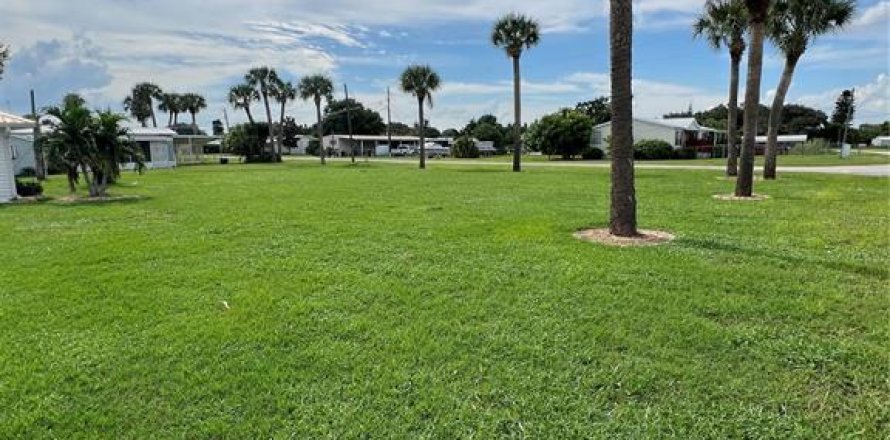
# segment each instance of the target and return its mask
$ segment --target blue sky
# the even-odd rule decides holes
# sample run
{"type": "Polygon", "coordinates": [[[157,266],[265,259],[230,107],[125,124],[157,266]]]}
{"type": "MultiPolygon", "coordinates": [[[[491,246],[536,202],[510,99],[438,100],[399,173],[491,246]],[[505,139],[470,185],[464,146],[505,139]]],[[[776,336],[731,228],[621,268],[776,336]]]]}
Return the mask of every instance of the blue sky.
{"type": "MultiPolygon", "coordinates": [[[[416,119],[416,104],[396,89],[398,74],[410,63],[430,64],[443,76],[443,89],[437,93],[429,117],[438,128],[461,127],[471,118],[490,112],[504,120],[511,120],[511,64],[502,52],[490,46],[488,39],[492,21],[506,12],[517,11],[536,17],[545,28],[540,45],[523,55],[524,119],[527,123],[548,112],[608,93],[607,1],[593,0],[508,1],[504,0],[257,0],[76,0],[5,0],[0,8],[0,40],[12,47],[12,57],[0,85],[0,108],[24,114],[28,109],[28,89],[36,87],[39,106],[55,103],[68,91],[80,92],[95,106],[121,109],[120,103],[134,83],[151,80],[169,91],[203,93],[211,106],[198,117],[202,126],[221,116],[227,90],[253,65],[269,65],[296,82],[301,76],[323,72],[350,86],[350,91],[367,106],[383,112],[386,86],[392,86],[393,119],[412,124],[416,119]]],[[[700,0],[635,0],[635,114],[650,118],[689,107],[704,109],[725,101],[729,56],[691,38],[690,25],[704,2],[700,0]]],[[[844,33],[820,38],[801,61],[788,100],[829,111],[840,90],[856,86],[859,102],[858,123],[890,119],[890,28],[890,0],[859,1],[857,18],[844,33]]],[[[761,99],[769,100],[781,71],[781,58],[768,46],[761,99]]],[[[311,123],[315,115],[309,103],[297,101],[287,111],[303,123],[311,123]]],[[[246,119],[242,112],[227,109],[232,123],[246,119]]]]}

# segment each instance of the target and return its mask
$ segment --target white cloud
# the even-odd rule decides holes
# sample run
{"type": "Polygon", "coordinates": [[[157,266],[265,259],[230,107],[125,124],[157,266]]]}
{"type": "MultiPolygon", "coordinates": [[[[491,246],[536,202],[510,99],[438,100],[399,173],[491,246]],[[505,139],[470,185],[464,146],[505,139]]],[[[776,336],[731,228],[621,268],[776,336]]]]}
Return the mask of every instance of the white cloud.
{"type": "MultiPolygon", "coordinates": [[[[855,87],[856,110],[855,117],[856,123],[890,120],[890,75],[883,73],[877,76],[875,80],[855,87]]],[[[820,109],[830,115],[833,110],[835,101],[843,90],[842,88],[836,88],[817,93],[810,93],[792,97],[787,101],[820,109]]]]}

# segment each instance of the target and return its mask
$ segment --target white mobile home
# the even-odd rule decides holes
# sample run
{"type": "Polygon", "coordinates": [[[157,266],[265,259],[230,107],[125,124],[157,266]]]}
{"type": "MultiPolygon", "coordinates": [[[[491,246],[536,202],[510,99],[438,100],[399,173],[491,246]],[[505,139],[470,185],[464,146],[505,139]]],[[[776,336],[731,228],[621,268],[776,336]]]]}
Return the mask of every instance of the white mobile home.
{"type": "MultiPolygon", "coordinates": [[[[786,153],[794,147],[794,146],[808,142],[808,136],[804,134],[802,135],[777,135],[777,148],[779,152],[786,153]]],[[[766,147],[768,139],[768,136],[756,136],[755,140],[756,144],[756,154],[762,154],[766,147]]]]}
{"type": "MultiPolygon", "coordinates": [[[[143,159],[147,168],[153,169],[162,168],[172,168],[177,165],[176,150],[174,144],[175,131],[164,128],[150,128],[141,127],[130,129],[130,135],[131,139],[137,146],[143,154],[143,159]]],[[[124,169],[134,169],[136,164],[131,161],[122,164],[124,169]]]]}
{"type": "MultiPolygon", "coordinates": [[[[721,131],[699,125],[694,118],[647,119],[633,118],[633,137],[635,142],[648,139],[657,140],[662,140],[670,144],[676,149],[682,149],[686,148],[696,150],[699,156],[709,156],[713,150],[718,136],[721,131]]],[[[607,122],[594,127],[592,133],[591,146],[606,151],[608,145],[607,140],[611,135],[611,122],[607,122]]]]}
{"type": "MultiPolygon", "coordinates": [[[[336,134],[324,136],[324,145],[332,156],[349,156],[354,151],[355,155],[360,156],[388,155],[391,153],[381,154],[385,150],[377,147],[387,146],[390,152],[404,148],[414,151],[420,151],[420,139],[416,136],[393,136],[389,137],[385,135],[347,135],[336,134]],[[391,137],[392,144],[388,143],[391,137]]],[[[445,154],[453,143],[455,139],[448,137],[440,137],[438,138],[425,138],[425,144],[434,143],[439,147],[433,149],[439,154],[445,154]]]]}
{"type": "Polygon", "coordinates": [[[890,136],[879,136],[874,138],[871,142],[871,146],[873,147],[886,148],[890,148],[890,136]]]}
{"type": "Polygon", "coordinates": [[[14,152],[11,143],[11,130],[15,129],[33,127],[35,121],[33,121],[9,114],[0,112],[0,203],[11,201],[18,197],[16,190],[15,177],[14,152]]]}

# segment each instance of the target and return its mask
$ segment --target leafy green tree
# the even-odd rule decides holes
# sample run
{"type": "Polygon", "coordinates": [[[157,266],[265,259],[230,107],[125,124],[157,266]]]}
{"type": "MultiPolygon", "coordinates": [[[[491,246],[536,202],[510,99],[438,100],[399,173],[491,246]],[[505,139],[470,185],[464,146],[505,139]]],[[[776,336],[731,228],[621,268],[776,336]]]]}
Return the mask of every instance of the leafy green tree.
{"type": "Polygon", "coordinates": [[[822,111],[801,105],[791,104],[783,106],[782,115],[782,121],[779,127],[779,134],[808,134],[816,131],[824,127],[828,121],[827,115],[822,111]]]}
{"type": "Polygon", "coordinates": [[[450,128],[442,131],[441,135],[444,137],[456,138],[460,136],[460,132],[456,129],[450,128]]]}
{"type": "Polygon", "coordinates": [[[575,109],[584,113],[589,117],[594,125],[598,125],[607,122],[611,120],[611,106],[609,98],[606,96],[602,96],[593,100],[577,103],[575,109]]]}
{"type": "MultiPolygon", "coordinates": [[[[313,76],[304,77],[300,82],[297,88],[301,99],[306,100],[312,100],[316,106],[317,120],[317,136],[319,143],[323,142],[324,134],[324,127],[322,115],[322,99],[329,103],[333,98],[333,83],[331,79],[323,75],[311,75],[313,76]]],[[[325,159],[326,153],[324,148],[319,148],[319,155],[322,165],[326,164],[325,159]]]]}
{"type": "MultiPolygon", "coordinates": [[[[144,82],[136,85],[132,91],[132,97],[135,103],[133,105],[139,109],[143,117],[143,126],[146,125],[144,121],[150,118],[152,121],[152,126],[157,128],[157,122],[154,110],[154,100],[159,100],[163,96],[163,92],[161,88],[153,83],[144,82]]],[[[133,114],[134,118],[137,115],[133,114]]]]}
{"type": "Polygon", "coordinates": [[[837,124],[844,125],[848,124],[852,121],[855,114],[856,107],[854,93],[850,90],[844,90],[839,96],[836,101],[834,110],[831,118],[831,122],[837,124]]]}
{"type": "Polygon", "coordinates": [[[514,126],[513,137],[514,143],[513,172],[521,172],[521,158],[522,148],[521,133],[519,128],[522,124],[521,115],[521,85],[520,60],[523,50],[532,48],[540,42],[540,32],[538,22],[531,18],[520,14],[511,13],[502,17],[495,24],[491,36],[492,45],[504,49],[513,62],[514,104],[514,126]]]}
{"type": "Polygon", "coordinates": [[[325,131],[332,133],[347,133],[348,129],[347,110],[348,109],[354,134],[369,135],[380,135],[385,133],[386,129],[386,125],[379,113],[371,109],[367,108],[361,103],[351,98],[348,100],[333,100],[324,108],[325,120],[325,131]]]}
{"type": "Polygon", "coordinates": [[[476,125],[471,134],[475,138],[482,141],[492,141],[494,146],[499,152],[504,150],[504,129],[498,124],[493,124],[489,122],[484,122],[476,125]]]}
{"type": "Polygon", "coordinates": [[[222,120],[216,119],[212,121],[212,134],[215,136],[223,136],[225,133],[225,131],[222,120]]]}
{"type": "MultiPolygon", "coordinates": [[[[432,108],[432,93],[440,87],[441,80],[438,74],[428,65],[410,65],[402,74],[400,80],[401,88],[403,92],[411,94],[417,99],[418,105],[419,123],[425,125],[426,121],[423,110],[425,101],[432,108]]],[[[421,129],[419,133],[420,148],[421,152],[419,165],[420,169],[425,169],[426,156],[425,143],[425,130],[421,129]]]]}
{"type": "MultiPolygon", "coordinates": [[[[610,0],[610,47],[612,116],[610,222],[610,234],[623,237],[638,236],[637,226],[635,181],[633,154],[632,70],[632,55],[633,23],[632,2],[624,0],[610,0]]],[[[586,139],[590,139],[588,131],[586,139]]]]}
{"type": "Polygon", "coordinates": [[[239,84],[231,88],[228,95],[228,102],[236,109],[240,109],[245,110],[249,123],[254,124],[255,122],[250,109],[253,102],[259,100],[259,94],[254,87],[248,84],[239,84]]]}
{"type": "Polygon", "coordinates": [[[390,125],[390,131],[392,135],[399,136],[410,136],[415,135],[415,130],[410,126],[404,123],[398,122],[392,122],[390,125]]]}
{"type": "Polygon", "coordinates": [[[473,139],[467,136],[460,136],[455,141],[451,148],[452,156],[456,158],[477,158],[480,156],[480,152],[473,139]]]}
{"type": "Polygon", "coordinates": [[[182,94],[180,105],[182,105],[183,110],[187,111],[191,116],[192,125],[197,127],[196,118],[197,113],[206,108],[207,104],[205,98],[199,94],[191,93],[182,94]]]}
{"type": "Polygon", "coordinates": [[[795,69],[800,59],[814,39],[821,35],[841,29],[852,20],[855,10],[855,2],[851,0],[776,0],[769,14],[768,34],[770,39],[785,56],[785,66],[773,100],[770,114],[767,144],[765,154],[764,179],[775,179],[778,147],[778,136],[782,119],[782,113],[786,96],[791,84],[795,69]]]}
{"type": "Polygon", "coordinates": [[[558,112],[545,116],[531,125],[525,134],[525,145],[533,151],[538,151],[549,156],[559,156],[566,160],[581,154],[589,145],[593,125],[589,117],[581,111],[570,109],[564,109],[558,112]]]}
{"type": "Polygon", "coordinates": [[[695,36],[705,38],[713,49],[727,48],[730,56],[730,83],[729,87],[728,112],[726,117],[727,143],[727,160],[726,175],[735,177],[738,173],[738,165],[737,128],[739,123],[738,112],[738,104],[740,65],[746,46],[745,35],[748,28],[748,15],[744,0],[708,0],[705,4],[703,13],[699,16],[693,26],[695,36]]]}
{"type": "Polygon", "coordinates": [[[240,124],[233,127],[226,136],[223,142],[223,149],[228,153],[238,155],[244,157],[246,163],[267,162],[271,162],[275,160],[275,155],[268,152],[266,148],[267,142],[270,134],[268,124],[264,123],[240,124]]]}
{"type": "Polygon", "coordinates": [[[78,170],[82,173],[84,181],[88,183],[89,197],[102,197],[106,195],[108,184],[114,181],[120,174],[119,163],[126,158],[133,160],[140,171],[144,168],[140,152],[127,137],[127,130],[121,126],[125,117],[109,111],[98,112],[95,116],[86,106],[83,99],[76,95],[68,95],[60,106],[47,107],[46,114],[53,117],[53,130],[44,138],[43,142],[49,156],[58,162],[63,163],[68,172],[69,191],[75,192],[78,179],[78,170]]]}

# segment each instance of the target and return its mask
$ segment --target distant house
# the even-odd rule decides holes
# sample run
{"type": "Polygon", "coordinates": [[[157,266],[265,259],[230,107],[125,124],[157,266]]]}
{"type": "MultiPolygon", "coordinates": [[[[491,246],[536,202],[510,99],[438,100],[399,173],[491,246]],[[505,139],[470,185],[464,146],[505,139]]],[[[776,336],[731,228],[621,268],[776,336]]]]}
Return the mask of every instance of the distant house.
{"type": "Polygon", "coordinates": [[[15,153],[12,146],[11,135],[11,130],[25,128],[33,127],[34,121],[26,119],[10,114],[0,112],[0,203],[8,202],[18,197],[16,190],[15,175],[15,153]]]}
{"type": "MultiPolygon", "coordinates": [[[[645,119],[639,118],[633,118],[633,136],[635,142],[643,140],[662,140],[670,144],[676,149],[692,149],[696,151],[699,157],[710,157],[717,142],[722,136],[722,131],[699,125],[694,118],[645,119]]],[[[594,126],[592,133],[591,146],[606,151],[608,146],[608,140],[611,135],[611,121],[594,126]]]]}
{"type": "MultiPolygon", "coordinates": [[[[781,135],[777,136],[777,148],[780,153],[786,153],[791,150],[794,146],[808,142],[808,136],[804,134],[805,135],[781,135]]],[[[768,136],[756,136],[755,140],[756,144],[755,150],[756,154],[762,154],[765,150],[768,139],[768,136]]]]}
{"type": "MultiPolygon", "coordinates": [[[[137,146],[142,153],[146,167],[154,169],[163,168],[174,168],[177,164],[176,150],[173,138],[177,135],[175,131],[165,128],[153,128],[139,127],[130,129],[130,135],[131,139],[137,146]]],[[[131,160],[121,164],[126,169],[131,169],[135,168],[135,163],[131,160]]]]}
{"type": "Polygon", "coordinates": [[[481,157],[487,157],[495,155],[497,151],[494,145],[494,141],[482,141],[474,139],[475,145],[479,152],[481,157]]]}
{"type": "MultiPolygon", "coordinates": [[[[420,141],[418,136],[393,136],[389,137],[385,135],[355,135],[351,136],[339,134],[324,136],[323,143],[332,156],[350,156],[354,150],[354,155],[379,156],[387,155],[391,153],[380,154],[402,148],[406,148],[412,151],[419,151],[420,141]],[[392,145],[388,144],[391,138],[392,145]]],[[[436,144],[435,154],[446,154],[455,139],[448,137],[441,137],[437,138],[426,138],[424,142],[436,144]]]]}
{"type": "Polygon", "coordinates": [[[879,136],[874,138],[871,142],[871,146],[873,147],[890,148],[890,136],[879,136]]]}

